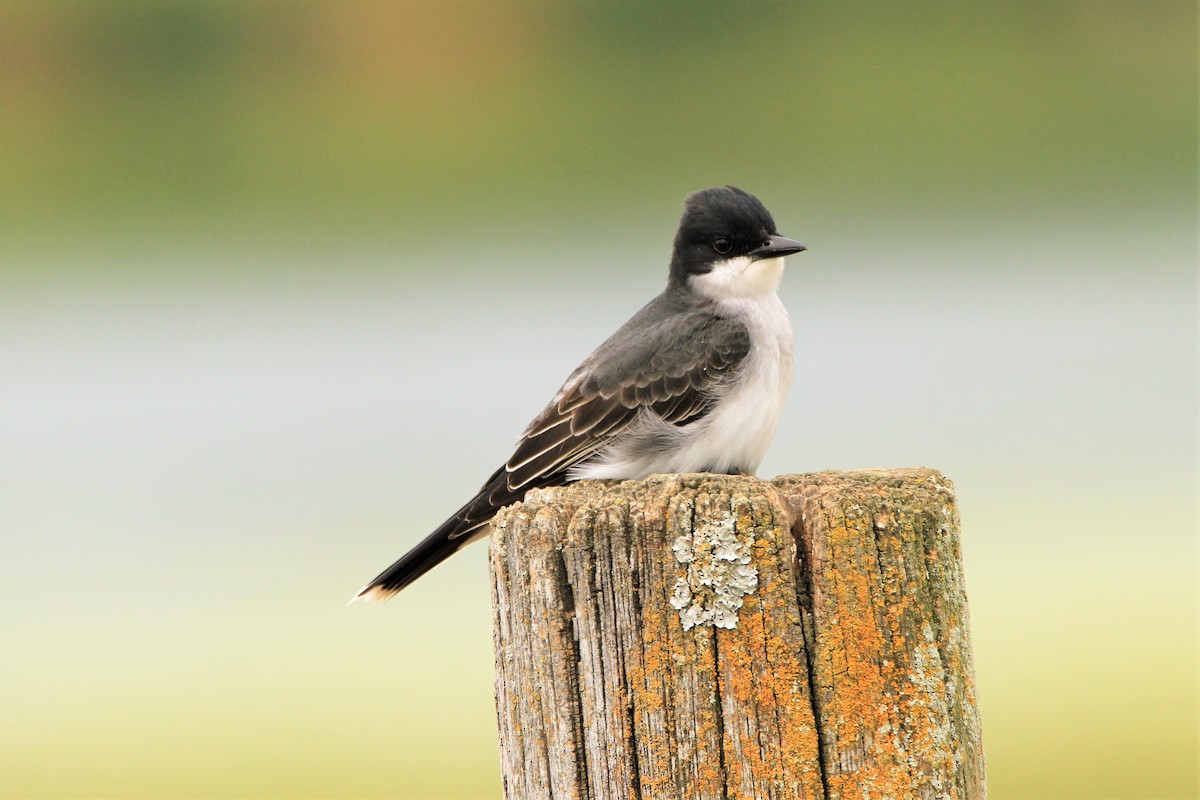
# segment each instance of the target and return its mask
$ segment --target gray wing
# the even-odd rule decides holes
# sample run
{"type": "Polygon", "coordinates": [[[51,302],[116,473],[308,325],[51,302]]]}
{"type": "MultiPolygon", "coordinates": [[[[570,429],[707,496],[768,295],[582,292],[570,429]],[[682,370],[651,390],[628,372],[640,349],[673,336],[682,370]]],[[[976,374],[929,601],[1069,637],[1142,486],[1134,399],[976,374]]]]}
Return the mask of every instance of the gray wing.
{"type": "Polygon", "coordinates": [[[565,484],[570,468],[594,455],[626,429],[642,409],[649,409],[674,425],[685,425],[703,417],[711,409],[714,388],[740,366],[749,351],[749,331],[740,323],[681,305],[663,294],[637,314],[578,368],[545,410],[529,425],[511,459],[488,479],[477,495],[419,544],[363,588],[358,596],[382,598],[399,591],[463,546],[475,532],[487,525],[499,508],[523,498],[531,488],[565,484]]]}
{"type": "Polygon", "coordinates": [[[750,349],[749,333],[742,323],[699,310],[668,314],[654,313],[649,305],[595,352],[570,377],[550,405],[531,423],[502,472],[506,473],[503,490],[522,497],[530,487],[563,483],[568,469],[594,455],[626,429],[644,407],[671,423],[682,426],[702,418],[711,408],[714,388],[740,365],[750,349]]]}

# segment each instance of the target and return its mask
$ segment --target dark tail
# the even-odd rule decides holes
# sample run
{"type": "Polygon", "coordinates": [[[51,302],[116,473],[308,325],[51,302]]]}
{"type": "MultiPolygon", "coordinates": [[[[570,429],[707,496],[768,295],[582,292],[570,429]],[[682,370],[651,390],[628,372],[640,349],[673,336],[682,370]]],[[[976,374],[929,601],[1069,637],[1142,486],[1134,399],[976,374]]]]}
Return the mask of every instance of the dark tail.
{"type": "Polygon", "coordinates": [[[361,589],[354,598],[375,602],[383,601],[403,589],[476,538],[471,532],[481,533],[486,521],[476,525],[477,531],[461,530],[468,524],[464,519],[464,512],[460,511],[450,518],[417,545],[361,589]]]}
{"type": "Polygon", "coordinates": [[[518,488],[510,487],[508,481],[511,474],[502,466],[488,480],[477,495],[416,546],[360,590],[352,600],[383,601],[400,591],[463,547],[488,531],[487,526],[501,508],[522,499],[528,491],[536,487],[557,486],[566,482],[566,469],[537,478],[518,488]]]}
{"type": "Polygon", "coordinates": [[[354,600],[383,601],[403,589],[463,547],[486,532],[486,527],[499,509],[522,498],[528,489],[513,490],[508,487],[506,470],[502,467],[493,474],[477,495],[416,546],[380,574],[357,593],[354,600]]]}

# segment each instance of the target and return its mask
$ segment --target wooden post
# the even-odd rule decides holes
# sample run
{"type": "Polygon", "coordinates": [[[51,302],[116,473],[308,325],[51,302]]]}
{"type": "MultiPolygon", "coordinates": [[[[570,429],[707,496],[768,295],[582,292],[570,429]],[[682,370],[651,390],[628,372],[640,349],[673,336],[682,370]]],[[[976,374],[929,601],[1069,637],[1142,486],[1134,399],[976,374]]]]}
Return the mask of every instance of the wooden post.
{"type": "Polygon", "coordinates": [[[534,492],[496,517],[491,546],[497,703],[505,797],[509,800],[715,798],[963,798],[985,798],[984,768],[959,547],[958,516],[951,483],[934,470],[914,469],[786,476],[774,480],[712,475],[656,476],[641,482],[584,482],[534,492]]]}

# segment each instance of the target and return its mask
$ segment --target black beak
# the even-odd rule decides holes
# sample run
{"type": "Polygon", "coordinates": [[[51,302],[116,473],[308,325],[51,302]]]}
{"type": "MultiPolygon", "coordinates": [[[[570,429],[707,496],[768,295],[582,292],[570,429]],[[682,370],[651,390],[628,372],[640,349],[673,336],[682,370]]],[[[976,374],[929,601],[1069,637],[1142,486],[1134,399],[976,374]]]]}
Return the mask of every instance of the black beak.
{"type": "Polygon", "coordinates": [[[777,235],[772,235],[759,247],[751,251],[748,255],[755,260],[787,256],[806,250],[804,245],[796,241],[777,235]]]}

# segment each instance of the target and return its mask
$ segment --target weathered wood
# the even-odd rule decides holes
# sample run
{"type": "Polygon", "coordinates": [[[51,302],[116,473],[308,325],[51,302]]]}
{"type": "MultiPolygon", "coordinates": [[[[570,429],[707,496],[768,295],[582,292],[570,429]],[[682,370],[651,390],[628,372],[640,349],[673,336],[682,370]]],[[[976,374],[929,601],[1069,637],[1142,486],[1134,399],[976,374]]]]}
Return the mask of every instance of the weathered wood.
{"type": "Polygon", "coordinates": [[[496,517],[490,552],[495,622],[496,690],[505,796],[511,800],[711,798],[984,798],[984,770],[958,540],[958,516],[950,482],[931,469],[789,475],[776,480],[710,475],[658,476],[639,482],[584,482],[534,492],[496,517]]]}

